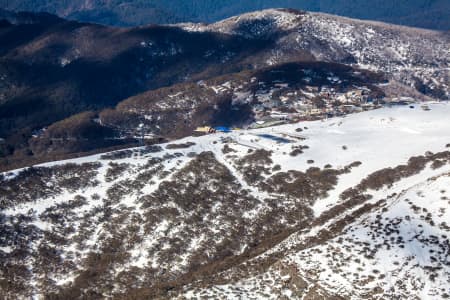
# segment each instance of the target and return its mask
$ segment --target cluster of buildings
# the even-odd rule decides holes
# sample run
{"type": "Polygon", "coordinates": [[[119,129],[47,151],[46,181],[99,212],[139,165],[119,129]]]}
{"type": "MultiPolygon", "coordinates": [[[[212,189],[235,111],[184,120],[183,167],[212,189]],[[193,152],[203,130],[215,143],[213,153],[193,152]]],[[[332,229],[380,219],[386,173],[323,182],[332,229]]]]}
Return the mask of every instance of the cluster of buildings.
{"type": "Polygon", "coordinates": [[[261,96],[255,95],[259,102],[253,106],[253,110],[255,117],[255,122],[249,127],[254,128],[267,127],[286,123],[310,120],[314,120],[344,115],[346,114],[370,110],[381,107],[380,99],[372,97],[372,91],[365,87],[355,87],[345,92],[336,91],[334,88],[325,87],[307,86],[301,90],[292,90],[278,95],[267,93],[261,96]]]}

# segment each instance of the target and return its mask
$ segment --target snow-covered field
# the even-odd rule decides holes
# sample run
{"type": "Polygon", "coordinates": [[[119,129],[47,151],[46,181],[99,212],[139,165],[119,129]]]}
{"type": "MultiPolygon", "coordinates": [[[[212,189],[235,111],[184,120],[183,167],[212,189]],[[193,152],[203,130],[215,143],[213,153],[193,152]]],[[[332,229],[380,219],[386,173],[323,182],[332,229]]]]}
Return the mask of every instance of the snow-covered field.
{"type": "MultiPolygon", "coordinates": [[[[375,190],[364,191],[372,197],[318,223],[314,220],[341,204],[347,205],[341,194],[378,170],[406,164],[411,157],[448,151],[450,146],[450,105],[446,103],[430,104],[431,111],[423,111],[419,105],[392,107],[320,121],[306,122],[254,130],[243,130],[181,139],[154,149],[139,148],[44,164],[37,167],[46,169],[37,175],[24,175],[23,169],[3,174],[1,195],[3,228],[8,231],[20,229],[20,233],[9,234],[1,240],[0,253],[5,261],[13,265],[27,267],[28,275],[18,275],[23,285],[22,297],[40,296],[73,286],[94,289],[106,297],[125,293],[129,286],[121,281],[124,272],[135,274],[134,287],[146,286],[158,277],[176,278],[197,268],[195,264],[200,259],[213,264],[223,249],[231,249],[227,255],[240,255],[271,232],[260,220],[281,230],[294,228],[305,223],[315,224],[293,234],[253,260],[262,260],[274,253],[283,253],[282,258],[260,273],[241,274],[235,270],[237,278],[226,284],[213,284],[201,289],[188,284],[182,293],[189,298],[201,295],[211,298],[278,298],[283,295],[289,298],[302,298],[301,294],[334,295],[356,299],[364,298],[439,299],[450,293],[449,213],[450,163],[444,159],[442,165],[436,168],[429,163],[419,173],[399,179],[391,185],[375,190]],[[266,186],[276,182],[276,176],[294,171],[309,174],[307,170],[342,170],[356,162],[349,172],[338,172],[336,184],[331,180],[331,189],[322,187],[326,193],[312,199],[297,199],[287,190],[270,190],[266,186]],[[125,256],[111,258],[106,264],[105,274],[88,281],[77,280],[90,265],[94,254],[105,255],[112,244],[125,256]],[[327,239],[300,247],[310,237],[321,232],[361,208],[363,204],[374,204],[373,208],[361,215],[352,216],[351,222],[327,239]],[[53,272],[46,272],[40,259],[44,246],[57,251],[53,272]],[[63,171],[63,179],[54,177],[66,163],[73,163],[93,171],[63,171]],[[249,156],[265,149],[265,163],[250,161],[249,156]],[[30,192],[18,180],[34,179],[29,182],[44,190],[30,192]],[[30,251],[25,260],[17,260],[18,250],[30,251]],[[303,214],[298,222],[289,215],[290,211],[303,214]],[[254,177],[248,176],[252,169],[264,168],[254,177]],[[230,198],[226,198],[224,189],[230,189],[230,198]],[[68,184],[74,179],[79,180],[74,187],[68,184]],[[64,241],[48,239],[57,235],[64,241]],[[242,224],[241,233],[233,232],[242,224]],[[266,219],[276,213],[276,220],[266,219]],[[39,183],[39,178],[45,178],[46,183],[39,183]]],[[[1,271],[0,278],[7,279],[9,275],[1,271]]],[[[8,295],[15,295],[13,291],[3,291],[8,295]]]]}

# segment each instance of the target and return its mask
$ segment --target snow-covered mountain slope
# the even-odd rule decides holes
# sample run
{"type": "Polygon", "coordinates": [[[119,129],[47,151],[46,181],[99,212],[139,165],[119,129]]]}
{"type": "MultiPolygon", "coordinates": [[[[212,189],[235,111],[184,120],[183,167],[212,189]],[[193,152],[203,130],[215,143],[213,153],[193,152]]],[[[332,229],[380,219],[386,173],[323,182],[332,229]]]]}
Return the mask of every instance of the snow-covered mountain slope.
{"type": "Polygon", "coordinates": [[[188,30],[217,32],[242,35],[248,38],[265,38],[274,41],[276,45],[266,57],[266,63],[271,64],[295,60],[297,56],[305,52],[312,53],[317,60],[354,64],[372,70],[383,71],[391,75],[392,79],[403,83],[435,97],[448,99],[450,94],[450,36],[448,32],[432,31],[386,24],[377,22],[363,21],[319,13],[302,12],[293,10],[279,10],[271,9],[242,15],[209,25],[193,24],[185,24],[181,26],[188,30]]]}
{"type": "MultiPolygon", "coordinates": [[[[304,249],[302,234],[296,234],[283,246],[287,249],[281,258],[264,270],[228,284],[214,285],[206,288],[188,290],[185,295],[189,298],[200,295],[212,298],[241,299],[277,299],[283,295],[289,298],[314,299],[447,299],[450,291],[449,230],[448,222],[450,218],[448,209],[449,205],[448,187],[450,186],[450,175],[448,166],[445,172],[439,171],[440,175],[430,177],[434,172],[427,171],[417,176],[412,182],[408,180],[382,192],[391,193],[382,204],[376,206],[344,228],[340,233],[329,240],[304,249]]],[[[265,257],[254,260],[264,261],[265,257]]],[[[377,200],[385,197],[378,195],[377,200]]]]}
{"type": "Polygon", "coordinates": [[[345,298],[415,298],[440,299],[449,294],[448,193],[450,165],[450,123],[446,121],[450,112],[449,104],[430,104],[430,111],[404,106],[385,108],[339,118],[259,129],[187,138],[166,144],[118,151],[66,161],[55,162],[2,174],[0,178],[0,227],[0,290],[8,298],[48,297],[71,298],[165,298],[202,296],[208,298],[296,298],[300,299],[345,298]]]}

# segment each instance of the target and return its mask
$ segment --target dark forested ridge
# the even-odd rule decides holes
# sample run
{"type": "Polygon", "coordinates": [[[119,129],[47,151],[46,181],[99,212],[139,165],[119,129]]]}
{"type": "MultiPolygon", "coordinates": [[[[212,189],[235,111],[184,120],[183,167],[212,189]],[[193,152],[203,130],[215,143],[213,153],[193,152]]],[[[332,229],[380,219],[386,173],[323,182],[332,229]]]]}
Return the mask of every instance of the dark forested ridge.
{"type": "Polygon", "coordinates": [[[37,1],[31,0],[0,0],[0,8],[17,11],[43,11],[78,20],[112,25],[125,26],[139,25],[151,23],[168,23],[192,21],[197,22],[212,22],[241,13],[257,10],[282,7],[324,12],[356,18],[375,20],[404,25],[442,30],[450,30],[450,3],[446,0],[412,0],[395,1],[379,0],[371,1],[359,0],[355,1],[341,0],[251,0],[243,1],[233,0],[229,1],[215,0],[169,0],[165,1],[155,0],[146,1],[140,0],[114,0],[110,1],[98,0],[70,1],[48,0],[37,1]]]}
{"type": "MultiPolygon", "coordinates": [[[[48,14],[4,14],[5,19],[0,25],[0,135],[4,140],[0,144],[0,160],[11,155],[20,156],[22,160],[32,154],[28,149],[30,136],[41,128],[75,114],[85,111],[97,110],[107,107],[112,107],[122,100],[145,91],[184,81],[189,77],[201,79],[220,74],[239,71],[244,67],[242,60],[262,50],[268,45],[266,41],[246,40],[238,36],[232,37],[214,33],[198,33],[185,31],[176,27],[152,26],[124,29],[67,21],[48,14]],[[229,59],[229,65],[224,66],[221,60],[232,52],[234,57],[229,59]],[[206,52],[214,54],[204,58],[206,52]]],[[[97,128],[99,124],[74,125],[87,118],[78,117],[70,122],[72,129],[97,128]]],[[[89,137],[89,146],[80,148],[76,151],[87,151],[97,148],[96,143],[92,143],[93,137],[89,137]]],[[[102,138],[102,147],[115,145],[124,141],[110,140],[105,143],[102,138]]],[[[79,132],[69,136],[74,139],[88,138],[79,132]]]]}

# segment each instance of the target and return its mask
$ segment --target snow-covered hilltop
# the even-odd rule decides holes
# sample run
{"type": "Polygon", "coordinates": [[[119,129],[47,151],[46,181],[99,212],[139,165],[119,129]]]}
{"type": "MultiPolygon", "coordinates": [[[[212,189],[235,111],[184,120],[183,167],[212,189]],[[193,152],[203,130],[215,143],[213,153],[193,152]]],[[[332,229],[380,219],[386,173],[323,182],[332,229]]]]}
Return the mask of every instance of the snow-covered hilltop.
{"type": "Polygon", "coordinates": [[[311,53],[318,60],[354,64],[360,67],[385,72],[391,75],[392,79],[439,98],[450,98],[450,36],[448,32],[433,31],[387,24],[378,22],[363,21],[319,13],[302,12],[293,10],[271,9],[234,17],[210,25],[194,24],[185,24],[181,25],[184,29],[196,31],[207,31],[241,35],[248,38],[266,38],[276,43],[267,57],[267,63],[271,65],[282,62],[291,61],[306,53],[311,53]]]}
{"type": "Polygon", "coordinates": [[[450,142],[449,104],[429,104],[430,111],[417,105],[386,108],[326,120],[185,138],[166,144],[123,150],[72,160],[56,162],[3,174],[0,178],[1,229],[0,248],[1,266],[0,270],[1,294],[14,298],[42,297],[145,298],[235,298],[276,299],[283,297],[299,299],[360,298],[441,299],[450,294],[449,230],[450,142]]]}

